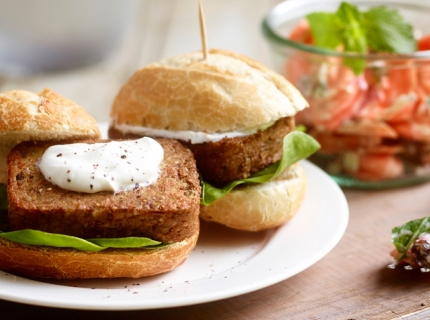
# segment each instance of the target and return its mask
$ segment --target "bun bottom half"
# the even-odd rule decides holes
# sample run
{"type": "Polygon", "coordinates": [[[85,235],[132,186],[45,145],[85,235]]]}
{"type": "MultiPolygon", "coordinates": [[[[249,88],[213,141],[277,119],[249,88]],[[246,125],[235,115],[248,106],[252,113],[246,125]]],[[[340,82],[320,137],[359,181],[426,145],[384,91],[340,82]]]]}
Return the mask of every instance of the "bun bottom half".
{"type": "Polygon", "coordinates": [[[304,171],[300,165],[296,163],[288,168],[280,175],[275,179],[267,183],[253,185],[235,189],[209,206],[205,206],[201,205],[200,212],[200,216],[203,220],[219,223],[231,228],[247,231],[259,231],[280,226],[289,220],[297,213],[304,199],[306,188],[306,179],[304,171]]]}
{"type": "Polygon", "coordinates": [[[192,236],[182,241],[156,249],[107,249],[97,252],[88,252],[65,248],[45,247],[19,244],[0,238],[0,270],[20,276],[31,278],[74,279],[119,278],[139,278],[167,272],[172,270],[182,264],[193,250],[198,240],[199,231],[192,236]]]}

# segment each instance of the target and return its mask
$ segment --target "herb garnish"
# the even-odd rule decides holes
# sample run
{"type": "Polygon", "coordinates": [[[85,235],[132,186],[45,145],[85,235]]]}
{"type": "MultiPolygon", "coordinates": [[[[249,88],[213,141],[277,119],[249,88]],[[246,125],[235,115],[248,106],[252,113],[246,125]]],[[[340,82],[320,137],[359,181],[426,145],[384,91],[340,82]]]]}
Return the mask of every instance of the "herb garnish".
{"type": "MultiPolygon", "coordinates": [[[[340,46],[346,52],[350,52],[364,54],[370,52],[403,53],[410,53],[416,51],[417,43],[413,33],[413,27],[405,21],[398,11],[384,6],[378,6],[362,12],[354,5],[343,1],[335,13],[321,12],[312,13],[306,16],[309,23],[314,40],[317,47],[329,49],[338,49],[340,46]]],[[[346,58],[344,62],[347,65],[353,70],[355,74],[360,74],[364,71],[365,63],[364,59],[354,58],[346,58]]]]}
{"type": "Polygon", "coordinates": [[[430,217],[426,217],[424,218],[418,219],[410,221],[400,226],[398,226],[392,229],[391,238],[392,236],[392,242],[398,251],[398,255],[395,259],[400,260],[405,256],[407,250],[410,246],[421,234],[426,232],[430,232],[430,217]]]}

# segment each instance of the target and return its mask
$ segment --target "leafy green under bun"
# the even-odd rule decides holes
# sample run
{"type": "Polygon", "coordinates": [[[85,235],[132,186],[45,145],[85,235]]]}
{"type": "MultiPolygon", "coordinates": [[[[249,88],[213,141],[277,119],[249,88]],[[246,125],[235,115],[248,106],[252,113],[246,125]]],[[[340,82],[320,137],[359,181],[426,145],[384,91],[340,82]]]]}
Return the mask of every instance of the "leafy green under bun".
{"type": "Polygon", "coordinates": [[[201,204],[208,206],[228,193],[234,188],[242,184],[259,184],[271,181],[284,171],[288,167],[297,162],[308,157],[319,149],[320,145],[314,138],[307,134],[299,131],[295,131],[285,135],[283,142],[283,152],[281,160],[274,164],[266,168],[247,178],[231,182],[222,188],[217,188],[206,182],[202,181],[202,189],[201,204]]]}
{"type": "Polygon", "coordinates": [[[410,221],[400,226],[393,228],[391,234],[392,242],[398,251],[398,255],[395,259],[400,260],[405,256],[407,250],[414,241],[423,233],[430,232],[430,217],[426,217],[424,218],[418,219],[410,221]]]}
{"type": "Polygon", "coordinates": [[[0,214],[1,212],[2,211],[6,211],[7,209],[7,200],[6,185],[1,183],[0,184],[0,214]]]}
{"type": "Polygon", "coordinates": [[[83,239],[77,237],[59,234],[55,234],[36,230],[26,229],[22,230],[9,232],[0,232],[0,237],[16,243],[29,245],[46,246],[68,248],[72,248],[84,251],[95,252],[110,248],[131,248],[154,249],[164,246],[161,242],[152,240],[148,238],[138,237],[112,238],[83,239]]]}

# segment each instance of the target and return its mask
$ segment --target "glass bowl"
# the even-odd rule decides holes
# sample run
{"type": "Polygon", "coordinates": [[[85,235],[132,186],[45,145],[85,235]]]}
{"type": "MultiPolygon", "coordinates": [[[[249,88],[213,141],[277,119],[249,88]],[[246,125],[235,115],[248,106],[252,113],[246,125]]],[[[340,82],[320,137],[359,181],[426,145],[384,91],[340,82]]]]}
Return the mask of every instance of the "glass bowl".
{"type": "Polygon", "coordinates": [[[311,106],[296,115],[296,124],[305,126],[307,132],[316,138],[321,144],[322,149],[309,159],[325,170],[340,186],[370,189],[380,189],[418,184],[430,180],[430,50],[430,36],[428,48],[423,36],[430,34],[430,25],[427,20],[430,15],[430,1],[394,0],[352,0],[361,10],[382,5],[397,9],[407,22],[412,24],[417,38],[423,38],[419,43],[421,50],[410,54],[356,54],[318,48],[309,43],[309,29],[304,18],[307,14],[320,11],[335,12],[342,1],[328,0],[287,0],[274,7],[262,22],[262,29],[272,51],[275,69],[299,89],[311,106]],[[358,76],[343,62],[347,61],[365,61],[365,72],[358,76]]]}

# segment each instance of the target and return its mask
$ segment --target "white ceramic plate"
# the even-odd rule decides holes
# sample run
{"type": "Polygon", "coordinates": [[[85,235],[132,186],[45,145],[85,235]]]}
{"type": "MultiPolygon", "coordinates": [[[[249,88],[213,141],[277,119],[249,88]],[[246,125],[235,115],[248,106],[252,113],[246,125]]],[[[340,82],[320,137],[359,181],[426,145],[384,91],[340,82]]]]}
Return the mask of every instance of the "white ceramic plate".
{"type": "Polygon", "coordinates": [[[293,276],[311,266],[327,254],[341,238],[346,228],[349,216],[347,202],[340,188],[322,170],[304,160],[302,164],[306,172],[308,180],[308,187],[304,203],[295,217],[282,227],[270,231],[255,233],[240,232],[212,224],[203,223],[198,244],[186,262],[181,266],[171,272],[153,277],[134,280],[129,279],[64,281],[35,281],[11,275],[0,271],[0,299],[36,305],[66,308],[96,310],[125,310],[162,308],[202,303],[240,295],[269,286],[293,276]]]}

